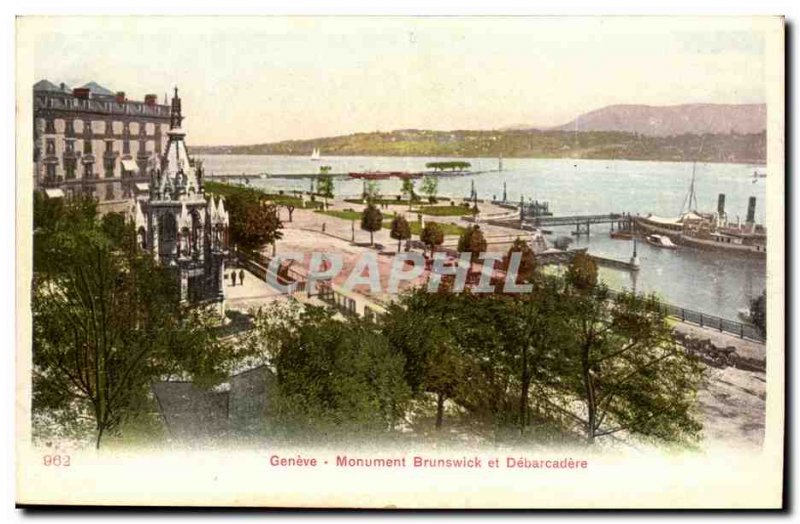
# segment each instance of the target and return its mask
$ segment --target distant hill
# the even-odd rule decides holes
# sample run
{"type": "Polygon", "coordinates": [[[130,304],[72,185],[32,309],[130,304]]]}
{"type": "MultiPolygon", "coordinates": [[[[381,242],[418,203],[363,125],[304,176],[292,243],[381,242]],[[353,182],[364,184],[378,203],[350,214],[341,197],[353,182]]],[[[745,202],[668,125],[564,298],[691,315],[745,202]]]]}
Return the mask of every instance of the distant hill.
{"type": "Polygon", "coordinates": [[[612,105],[583,114],[574,120],[554,129],[568,131],[614,131],[634,133],[650,136],[672,136],[686,134],[748,134],[759,133],[766,130],[766,104],[744,104],[736,105],[714,104],[686,104],[669,106],[625,105],[612,105]]]}
{"type": "Polygon", "coordinates": [[[314,148],[320,149],[323,158],[333,156],[401,156],[467,158],[481,157],[530,158],[569,158],[671,161],[695,161],[763,164],[766,157],[766,133],[660,136],[650,136],[625,132],[599,131],[576,132],[559,130],[468,130],[454,131],[402,130],[387,132],[360,133],[307,140],[293,140],[274,143],[234,146],[196,146],[189,148],[193,154],[233,154],[309,156],[314,148]]]}

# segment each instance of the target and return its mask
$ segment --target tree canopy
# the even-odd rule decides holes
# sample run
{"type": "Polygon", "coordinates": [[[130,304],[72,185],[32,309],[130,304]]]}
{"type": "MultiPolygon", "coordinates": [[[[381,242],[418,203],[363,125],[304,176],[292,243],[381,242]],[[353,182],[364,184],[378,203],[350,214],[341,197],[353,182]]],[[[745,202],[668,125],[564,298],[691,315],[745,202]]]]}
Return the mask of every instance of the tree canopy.
{"type": "Polygon", "coordinates": [[[444,232],[441,226],[437,222],[428,221],[420,233],[420,239],[422,243],[430,249],[432,255],[436,247],[442,244],[444,240],[444,232]]]}
{"type": "Polygon", "coordinates": [[[426,163],[426,167],[436,170],[443,170],[447,169],[454,170],[460,170],[467,169],[471,167],[471,163],[466,161],[440,161],[438,162],[430,162],[426,163]]]}
{"type": "Polygon", "coordinates": [[[403,215],[396,215],[393,219],[391,225],[390,238],[398,240],[398,247],[397,251],[400,252],[401,248],[401,241],[411,239],[411,229],[409,223],[403,215]]]}
{"type": "Polygon", "coordinates": [[[361,218],[361,229],[370,233],[370,244],[374,246],[374,232],[381,230],[382,226],[383,216],[380,210],[373,204],[369,203],[363,210],[361,218]]]}
{"type": "Polygon", "coordinates": [[[63,427],[78,431],[91,425],[98,448],[105,434],[118,430],[120,426],[147,408],[149,383],[162,377],[191,377],[201,383],[211,383],[221,378],[228,364],[240,355],[234,350],[223,350],[212,333],[215,322],[204,309],[180,304],[177,281],[169,269],[158,265],[150,254],[139,250],[132,224],[126,224],[120,215],[106,215],[101,221],[92,215],[93,204],[78,200],[58,203],[36,202],[40,225],[34,234],[35,263],[32,293],[33,335],[33,420],[52,419],[60,421],[63,427]]]}
{"type": "Polygon", "coordinates": [[[283,238],[283,224],[280,218],[277,206],[271,202],[260,192],[248,192],[234,193],[226,198],[225,204],[230,216],[230,222],[229,229],[232,241],[244,250],[259,252],[267,246],[283,238]]]}

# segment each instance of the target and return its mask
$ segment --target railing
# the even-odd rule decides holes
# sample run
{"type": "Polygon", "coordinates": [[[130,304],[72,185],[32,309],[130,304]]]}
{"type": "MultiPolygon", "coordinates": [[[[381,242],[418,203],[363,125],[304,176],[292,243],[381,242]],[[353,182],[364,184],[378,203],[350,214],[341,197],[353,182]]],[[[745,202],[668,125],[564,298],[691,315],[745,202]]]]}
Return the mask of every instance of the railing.
{"type": "Polygon", "coordinates": [[[608,213],[610,214],[598,215],[576,216],[549,217],[545,216],[526,218],[526,219],[534,222],[538,226],[552,226],[578,224],[595,224],[613,222],[618,221],[627,217],[626,215],[615,213],[608,213]]]}
{"type": "Polygon", "coordinates": [[[319,292],[317,296],[319,299],[333,306],[344,315],[351,316],[356,316],[357,314],[356,304],[355,300],[340,293],[333,289],[331,285],[327,282],[321,282],[318,284],[319,288],[319,292]]]}
{"type": "MultiPolygon", "coordinates": [[[[726,319],[716,316],[662,302],[662,311],[668,316],[678,319],[683,322],[694,324],[699,326],[713,329],[742,338],[764,343],[766,340],[754,326],[740,322],[726,319]]],[[[609,289],[609,295],[613,298],[618,297],[622,292],[615,290],[609,289]]]]}

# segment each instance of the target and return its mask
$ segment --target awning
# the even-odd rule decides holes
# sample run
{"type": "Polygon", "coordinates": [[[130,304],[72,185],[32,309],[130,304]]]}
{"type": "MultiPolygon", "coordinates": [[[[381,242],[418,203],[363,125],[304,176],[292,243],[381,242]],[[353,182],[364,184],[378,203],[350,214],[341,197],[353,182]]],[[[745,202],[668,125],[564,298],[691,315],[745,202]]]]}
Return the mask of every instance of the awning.
{"type": "Polygon", "coordinates": [[[136,183],[135,186],[137,191],[146,192],[150,191],[149,190],[149,184],[147,183],[136,183]]]}
{"type": "Polygon", "coordinates": [[[61,198],[65,196],[63,190],[58,188],[53,188],[55,189],[45,189],[45,193],[48,198],[61,198]]]}
{"type": "Polygon", "coordinates": [[[138,170],[138,166],[134,160],[130,159],[123,159],[122,162],[123,169],[126,171],[136,171],[138,170]]]}

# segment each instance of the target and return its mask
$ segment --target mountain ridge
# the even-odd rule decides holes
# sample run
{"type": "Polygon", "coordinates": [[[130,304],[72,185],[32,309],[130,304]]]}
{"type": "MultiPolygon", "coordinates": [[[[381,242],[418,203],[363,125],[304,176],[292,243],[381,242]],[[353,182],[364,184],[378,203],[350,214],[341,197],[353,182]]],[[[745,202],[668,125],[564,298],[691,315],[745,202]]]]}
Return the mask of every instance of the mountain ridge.
{"type": "Polygon", "coordinates": [[[607,106],[584,113],[565,124],[550,128],[554,130],[573,131],[619,131],[654,136],[673,136],[685,134],[749,134],[763,132],[766,128],[766,104],[725,104],[696,103],[659,106],[640,104],[617,104],[607,106]]]}

